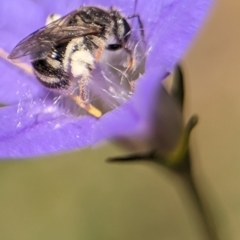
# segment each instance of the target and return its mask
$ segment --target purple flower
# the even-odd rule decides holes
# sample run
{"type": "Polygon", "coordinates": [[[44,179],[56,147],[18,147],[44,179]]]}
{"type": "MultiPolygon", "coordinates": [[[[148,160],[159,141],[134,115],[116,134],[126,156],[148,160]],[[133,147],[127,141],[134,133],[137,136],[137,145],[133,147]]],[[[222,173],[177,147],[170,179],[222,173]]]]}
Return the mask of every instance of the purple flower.
{"type": "MultiPolygon", "coordinates": [[[[210,4],[210,0],[148,0],[138,0],[136,12],[140,15],[144,25],[146,42],[150,47],[147,57],[145,72],[137,81],[136,91],[131,99],[120,107],[104,115],[99,119],[88,116],[78,118],[64,113],[57,105],[53,105],[53,99],[51,95],[34,77],[27,74],[0,58],[1,81],[0,102],[9,106],[0,109],[0,157],[26,157],[47,154],[90,146],[103,140],[119,136],[130,135],[143,132],[148,128],[148,117],[152,102],[152,96],[157,86],[161,81],[173,68],[180,58],[195,34],[210,4]]],[[[134,0],[117,0],[113,1],[97,0],[94,3],[90,1],[64,0],[50,2],[45,0],[38,0],[32,1],[26,0],[1,1],[0,16],[0,47],[8,52],[23,38],[43,26],[48,15],[52,13],[58,13],[64,15],[83,4],[107,7],[114,6],[121,10],[124,15],[128,16],[134,13],[134,0]]]]}

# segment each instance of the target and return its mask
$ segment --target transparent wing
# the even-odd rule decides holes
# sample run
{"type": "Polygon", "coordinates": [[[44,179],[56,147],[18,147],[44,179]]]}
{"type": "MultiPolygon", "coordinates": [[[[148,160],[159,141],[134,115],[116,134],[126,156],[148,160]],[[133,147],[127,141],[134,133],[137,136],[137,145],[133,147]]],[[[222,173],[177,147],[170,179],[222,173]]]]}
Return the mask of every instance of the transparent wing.
{"type": "Polygon", "coordinates": [[[78,9],[61,18],[38,30],[34,32],[25,38],[17,44],[8,57],[10,59],[14,59],[29,56],[31,60],[34,60],[44,58],[48,53],[52,49],[58,44],[60,44],[70,40],[70,39],[87,35],[98,34],[100,31],[99,27],[91,26],[84,24],[80,25],[76,23],[69,24],[70,20],[82,9],[78,9]]]}

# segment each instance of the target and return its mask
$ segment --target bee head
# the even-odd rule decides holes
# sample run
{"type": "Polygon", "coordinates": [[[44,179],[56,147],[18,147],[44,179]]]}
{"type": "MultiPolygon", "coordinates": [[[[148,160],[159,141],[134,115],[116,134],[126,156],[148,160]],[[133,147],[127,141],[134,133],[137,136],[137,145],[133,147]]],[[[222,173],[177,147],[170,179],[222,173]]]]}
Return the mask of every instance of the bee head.
{"type": "Polygon", "coordinates": [[[126,19],[121,15],[119,11],[112,9],[110,11],[110,15],[113,22],[113,27],[112,31],[113,35],[112,34],[111,39],[115,39],[115,40],[107,45],[106,49],[110,50],[111,51],[115,51],[122,48],[127,42],[130,36],[131,30],[131,28],[129,24],[126,19]]]}
{"type": "Polygon", "coordinates": [[[131,28],[129,24],[125,18],[118,12],[120,11],[112,10],[111,12],[112,18],[114,22],[114,33],[120,42],[126,43],[128,40],[130,36],[131,28]]]}

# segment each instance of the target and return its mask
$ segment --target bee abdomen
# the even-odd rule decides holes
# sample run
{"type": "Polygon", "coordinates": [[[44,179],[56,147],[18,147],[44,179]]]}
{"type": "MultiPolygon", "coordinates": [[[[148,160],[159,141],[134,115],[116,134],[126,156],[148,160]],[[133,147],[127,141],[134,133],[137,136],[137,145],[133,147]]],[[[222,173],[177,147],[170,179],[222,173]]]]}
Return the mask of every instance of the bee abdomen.
{"type": "Polygon", "coordinates": [[[64,71],[60,62],[59,61],[47,58],[48,59],[44,59],[33,61],[32,63],[34,70],[35,73],[39,81],[46,87],[54,89],[66,89],[70,86],[69,78],[68,74],[64,71]]]}

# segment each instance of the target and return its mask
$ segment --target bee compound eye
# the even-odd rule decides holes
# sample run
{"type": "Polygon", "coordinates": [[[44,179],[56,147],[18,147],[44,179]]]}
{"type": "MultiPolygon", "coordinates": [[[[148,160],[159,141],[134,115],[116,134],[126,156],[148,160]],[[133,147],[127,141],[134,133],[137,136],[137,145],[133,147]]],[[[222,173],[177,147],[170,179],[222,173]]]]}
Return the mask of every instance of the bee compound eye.
{"type": "Polygon", "coordinates": [[[115,51],[121,49],[122,47],[122,45],[120,44],[110,44],[108,45],[107,45],[106,49],[111,51],[115,51]]]}
{"type": "Polygon", "coordinates": [[[130,35],[131,29],[130,25],[129,24],[125,18],[122,18],[122,29],[121,33],[122,37],[126,43],[126,41],[127,41],[130,35]]]}

